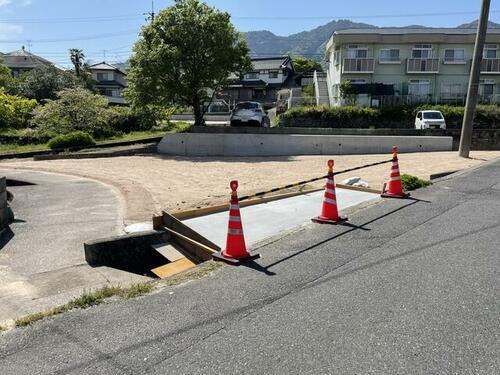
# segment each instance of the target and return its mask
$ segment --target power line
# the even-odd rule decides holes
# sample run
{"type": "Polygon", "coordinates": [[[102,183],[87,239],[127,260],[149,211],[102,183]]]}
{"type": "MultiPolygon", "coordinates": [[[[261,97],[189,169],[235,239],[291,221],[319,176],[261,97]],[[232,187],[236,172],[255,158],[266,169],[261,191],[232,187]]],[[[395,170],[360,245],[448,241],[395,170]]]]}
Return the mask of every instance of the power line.
{"type": "Polygon", "coordinates": [[[136,14],[134,15],[113,16],[95,17],[67,18],[36,18],[24,19],[20,18],[4,19],[0,19],[0,23],[34,23],[66,23],[89,22],[106,22],[113,21],[126,20],[141,19],[143,16],[136,14]]]}
{"type": "MultiPolygon", "coordinates": [[[[117,36],[121,36],[128,35],[138,34],[138,30],[126,30],[119,32],[111,33],[99,34],[69,38],[54,39],[50,39],[30,40],[33,44],[38,43],[51,43],[66,42],[79,41],[100,39],[109,38],[117,36]]],[[[2,40],[2,43],[25,43],[26,39],[22,40],[2,40]]]]}

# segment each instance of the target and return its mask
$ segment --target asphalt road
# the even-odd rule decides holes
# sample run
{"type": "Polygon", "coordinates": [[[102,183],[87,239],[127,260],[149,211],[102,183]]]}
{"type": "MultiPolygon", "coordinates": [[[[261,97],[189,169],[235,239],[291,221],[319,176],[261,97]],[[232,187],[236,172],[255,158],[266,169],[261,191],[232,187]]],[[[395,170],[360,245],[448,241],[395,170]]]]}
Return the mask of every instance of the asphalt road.
{"type": "Polygon", "coordinates": [[[251,267],[224,267],[204,279],[169,288],[139,299],[112,303],[83,311],[76,311],[25,329],[17,329],[0,335],[0,374],[355,374],[500,374],[499,266],[500,261],[500,161],[416,192],[413,200],[390,200],[351,215],[350,226],[311,226],[258,249],[264,257],[251,267]]]}

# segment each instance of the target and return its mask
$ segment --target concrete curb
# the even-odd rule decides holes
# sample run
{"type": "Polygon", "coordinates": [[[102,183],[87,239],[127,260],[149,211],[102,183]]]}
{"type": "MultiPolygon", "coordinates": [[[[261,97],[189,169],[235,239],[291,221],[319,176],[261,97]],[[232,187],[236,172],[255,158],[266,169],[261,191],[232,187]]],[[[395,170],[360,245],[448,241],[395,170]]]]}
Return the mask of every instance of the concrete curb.
{"type": "Polygon", "coordinates": [[[34,161],[64,160],[73,159],[85,159],[102,158],[106,158],[137,155],[137,154],[156,153],[156,144],[151,144],[146,147],[136,148],[125,150],[120,150],[108,152],[101,152],[79,153],[69,154],[47,155],[37,155],[33,157],[34,161]]]}
{"type": "MultiPolygon", "coordinates": [[[[91,148],[107,148],[123,146],[128,146],[136,144],[159,143],[164,137],[149,137],[130,141],[125,141],[111,142],[99,143],[91,148]]],[[[58,149],[54,150],[41,150],[26,152],[14,153],[10,153],[0,154],[0,160],[22,158],[29,158],[40,155],[52,155],[67,151],[68,150],[62,149],[58,149]]],[[[78,151],[83,149],[81,147],[77,148],[72,148],[68,151],[78,151]]]]}

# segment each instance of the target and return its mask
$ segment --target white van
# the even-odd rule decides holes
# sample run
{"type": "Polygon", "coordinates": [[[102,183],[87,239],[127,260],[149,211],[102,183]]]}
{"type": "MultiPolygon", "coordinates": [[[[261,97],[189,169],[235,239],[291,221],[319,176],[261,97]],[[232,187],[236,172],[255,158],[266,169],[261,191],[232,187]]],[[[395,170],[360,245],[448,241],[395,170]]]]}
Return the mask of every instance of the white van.
{"type": "Polygon", "coordinates": [[[426,110],[424,111],[419,111],[416,116],[415,121],[415,129],[446,129],[446,123],[443,115],[440,111],[430,110],[426,110]]]}

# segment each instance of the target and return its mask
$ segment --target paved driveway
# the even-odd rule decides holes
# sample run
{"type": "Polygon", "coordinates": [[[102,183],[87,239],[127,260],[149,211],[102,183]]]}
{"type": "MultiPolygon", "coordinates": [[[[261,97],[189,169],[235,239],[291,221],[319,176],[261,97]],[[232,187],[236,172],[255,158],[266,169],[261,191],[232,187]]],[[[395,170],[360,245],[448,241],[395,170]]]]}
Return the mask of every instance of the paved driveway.
{"type": "Polygon", "coordinates": [[[0,175],[5,175],[9,178],[30,182],[36,185],[9,187],[15,197],[12,205],[17,221],[11,225],[11,231],[4,234],[1,244],[0,255],[0,321],[30,312],[39,311],[59,302],[65,302],[70,296],[80,294],[82,290],[99,286],[118,277],[122,281],[119,271],[104,269],[91,269],[84,260],[83,242],[90,240],[120,234],[122,225],[119,199],[112,189],[100,183],[88,179],[37,172],[4,170],[0,170],[0,175]]]}

